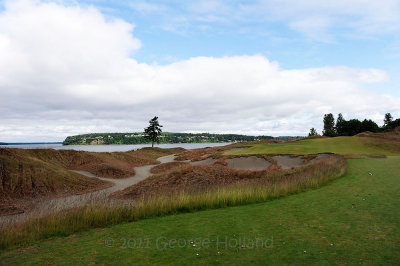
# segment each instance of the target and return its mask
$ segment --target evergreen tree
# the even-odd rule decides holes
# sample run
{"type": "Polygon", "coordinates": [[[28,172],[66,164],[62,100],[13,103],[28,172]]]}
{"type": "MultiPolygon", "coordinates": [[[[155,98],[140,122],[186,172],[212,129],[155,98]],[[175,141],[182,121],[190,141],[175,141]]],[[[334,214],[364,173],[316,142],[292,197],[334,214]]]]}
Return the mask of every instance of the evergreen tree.
{"type": "Polygon", "coordinates": [[[346,121],[341,113],[340,112],[336,121],[336,132],[338,136],[346,136],[347,134],[347,132],[345,132],[346,122],[346,121]]]}
{"type": "Polygon", "coordinates": [[[390,130],[391,128],[391,123],[393,122],[393,118],[391,114],[390,113],[386,113],[384,119],[384,123],[383,128],[387,130],[390,130]]]}
{"type": "Polygon", "coordinates": [[[330,114],[325,114],[323,119],[324,125],[323,135],[332,137],[336,136],[335,127],[335,121],[334,117],[332,113],[328,113],[330,114]]]}
{"type": "Polygon", "coordinates": [[[309,134],[308,135],[309,137],[314,136],[318,136],[318,134],[315,128],[311,128],[309,134]]]}
{"type": "Polygon", "coordinates": [[[346,121],[346,125],[345,130],[347,132],[348,136],[353,136],[357,134],[362,132],[362,122],[357,119],[351,119],[348,121],[346,121]]]}
{"type": "Polygon", "coordinates": [[[149,121],[149,125],[148,127],[144,129],[144,135],[145,139],[150,140],[152,143],[152,147],[154,147],[154,142],[160,143],[159,142],[159,138],[161,134],[162,130],[161,129],[162,125],[159,124],[157,115],[154,118],[149,121]]]}
{"type": "Polygon", "coordinates": [[[369,131],[372,132],[379,132],[380,130],[379,126],[373,121],[370,119],[364,119],[361,124],[361,132],[369,131]]]}

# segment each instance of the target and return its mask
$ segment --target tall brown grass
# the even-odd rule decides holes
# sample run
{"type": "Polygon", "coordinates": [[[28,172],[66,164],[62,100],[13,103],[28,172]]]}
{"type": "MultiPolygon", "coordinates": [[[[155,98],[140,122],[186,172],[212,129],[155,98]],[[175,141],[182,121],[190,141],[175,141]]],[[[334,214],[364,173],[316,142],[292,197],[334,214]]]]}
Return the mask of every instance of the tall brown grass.
{"type": "Polygon", "coordinates": [[[177,193],[161,195],[139,199],[129,204],[111,204],[107,202],[92,204],[79,208],[52,214],[45,217],[30,220],[22,224],[1,230],[0,237],[0,248],[4,249],[16,246],[21,246],[30,244],[34,241],[56,236],[66,236],[86,229],[105,227],[124,222],[129,222],[172,214],[227,207],[253,203],[263,202],[296,193],[308,189],[316,188],[344,174],[347,166],[344,157],[335,156],[328,160],[321,160],[309,166],[287,171],[279,172],[266,178],[258,178],[260,182],[240,182],[223,187],[217,187],[206,191],[192,192],[181,191],[177,193]]]}
{"type": "MultiPolygon", "coordinates": [[[[24,200],[29,203],[33,199],[37,199],[41,197],[50,196],[72,195],[91,192],[92,191],[102,189],[111,185],[107,182],[87,177],[68,170],[79,170],[86,171],[98,176],[113,178],[125,178],[135,175],[134,167],[159,163],[158,158],[163,156],[185,151],[181,148],[166,149],[156,148],[145,148],[134,151],[105,153],[107,152],[92,152],[69,150],[39,149],[26,149],[0,148],[0,204],[5,205],[11,205],[24,200]]],[[[2,213],[2,208],[0,208],[0,213],[2,213]]]]}

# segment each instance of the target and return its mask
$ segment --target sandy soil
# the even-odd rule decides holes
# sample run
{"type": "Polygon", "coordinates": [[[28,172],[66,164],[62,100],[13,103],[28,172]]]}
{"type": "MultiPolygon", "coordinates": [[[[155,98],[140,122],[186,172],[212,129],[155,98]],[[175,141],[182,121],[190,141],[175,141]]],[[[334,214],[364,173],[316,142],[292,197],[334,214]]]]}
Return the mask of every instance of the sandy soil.
{"type": "Polygon", "coordinates": [[[237,169],[246,170],[251,170],[255,171],[262,170],[266,170],[272,164],[266,160],[265,159],[254,156],[250,156],[248,157],[241,157],[229,159],[226,159],[227,162],[229,167],[237,169]]]}
{"type": "Polygon", "coordinates": [[[312,159],[310,162],[310,163],[320,159],[326,158],[332,156],[332,154],[319,154],[315,157],[317,158],[312,159]]]}
{"type": "Polygon", "coordinates": [[[277,155],[279,156],[275,156],[271,157],[275,160],[276,160],[278,166],[279,166],[284,170],[293,168],[298,167],[304,164],[304,162],[302,158],[298,157],[283,155],[277,155]]]}

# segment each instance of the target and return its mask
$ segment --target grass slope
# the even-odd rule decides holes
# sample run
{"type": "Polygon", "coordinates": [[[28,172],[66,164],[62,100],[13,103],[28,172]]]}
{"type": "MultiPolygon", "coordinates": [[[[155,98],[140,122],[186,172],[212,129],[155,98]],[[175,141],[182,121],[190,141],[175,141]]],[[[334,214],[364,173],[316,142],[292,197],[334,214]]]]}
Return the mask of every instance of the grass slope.
{"type": "Polygon", "coordinates": [[[251,148],[237,151],[227,152],[226,154],[234,155],[241,154],[311,154],[329,152],[340,154],[366,154],[389,155],[398,155],[399,151],[392,151],[385,149],[385,147],[380,147],[372,144],[372,140],[364,137],[352,136],[354,137],[317,138],[315,139],[308,139],[286,143],[274,144],[254,144],[251,148]]]}
{"type": "Polygon", "coordinates": [[[64,168],[37,158],[38,157],[27,156],[25,150],[19,149],[6,149],[0,149],[0,203],[5,200],[9,200],[27,198],[34,198],[40,196],[48,195],[65,194],[65,195],[74,194],[86,193],[94,190],[111,186],[110,183],[96,179],[86,177],[76,173],[71,172],[64,168]]]}
{"type": "MultiPolygon", "coordinates": [[[[298,264],[377,264],[394,265],[400,261],[400,220],[400,197],[398,191],[400,191],[400,157],[389,157],[385,159],[348,159],[349,166],[346,175],[320,188],[277,200],[258,204],[170,216],[114,226],[108,229],[92,230],[65,238],[58,238],[39,242],[32,247],[21,250],[7,251],[0,255],[2,263],[28,264],[122,264],[217,264],[298,264]],[[217,237],[224,239],[226,235],[229,239],[250,238],[273,239],[273,248],[226,248],[222,245],[218,254],[215,242],[217,237]],[[171,239],[209,238],[211,243],[209,248],[198,249],[199,245],[182,248],[169,248],[162,250],[156,249],[156,240],[162,236],[171,239]],[[139,246],[139,239],[149,239],[149,248],[128,248],[128,244],[124,245],[124,240],[133,238],[139,246]],[[104,244],[106,239],[113,239],[113,246],[109,247],[104,244]]],[[[131,240],[130,247],[135,243],[131,240]]]]}
{"type": "Polygon", "coordinates": [[[38,200],[40,198],[58,196],[63,196],[86,193],[112,186],[112,183],[91,178],[69,171],[70,170],[82,170],[87,171],[99,176],[114,178],[122,178],[136,175],[133,167],[151,164],[159,164],[158,158],[162,156],[180,152],[185,149],[177,148],[171,149],[149,148],[144,148],[136,151],[103,153],[69,150],[39,149],[28,149],[0,148],[0,215],[23,212],[31,208],[32,199],[38,200]]]}

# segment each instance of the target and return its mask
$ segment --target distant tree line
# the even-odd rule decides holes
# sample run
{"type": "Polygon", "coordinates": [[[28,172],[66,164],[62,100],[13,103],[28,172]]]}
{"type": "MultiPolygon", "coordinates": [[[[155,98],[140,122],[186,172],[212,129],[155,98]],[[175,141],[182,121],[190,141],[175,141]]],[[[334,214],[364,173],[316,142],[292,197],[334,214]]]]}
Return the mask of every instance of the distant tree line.
{"type": "MultiPolygon", "coordinates": [[[[393,120],[391,113],[386,113],[384,119],[384,123],[382,127],[379,127],[375,122],[370,119],[365,119],[362,121],[355,119],[346,120],[340,112],[335,122],[334,114],[330,113],[324,115],[323,120],[324,128],[322,133],[324,137],[325,136],[333,137],[338,136],[352,136],[366,131],[373,132],[385,132],[390,131],[394,129],[400,125],[400,119],[393,120]]],[[[309,136],[317,136],[319,135],[315,129],[316,128],[311,128],[310,131],[309,136]]]]}
{"type": "MultiPolygon", "coordinates": [[[[273,136],[252,136],[233,134],[222,134],[200,133],[181,133],[161,132],[159,139],[159,143],[206,143],[251,141],[266,139],[273,139],[273,136]]],[[[148,144],[153,142],[145,137],[147,136],[142,132],[136,132],[134,133],[95,133],[73,136],[69,136],[64,140],[63,145],[85,145],[108,144],[148,144]]]]}

